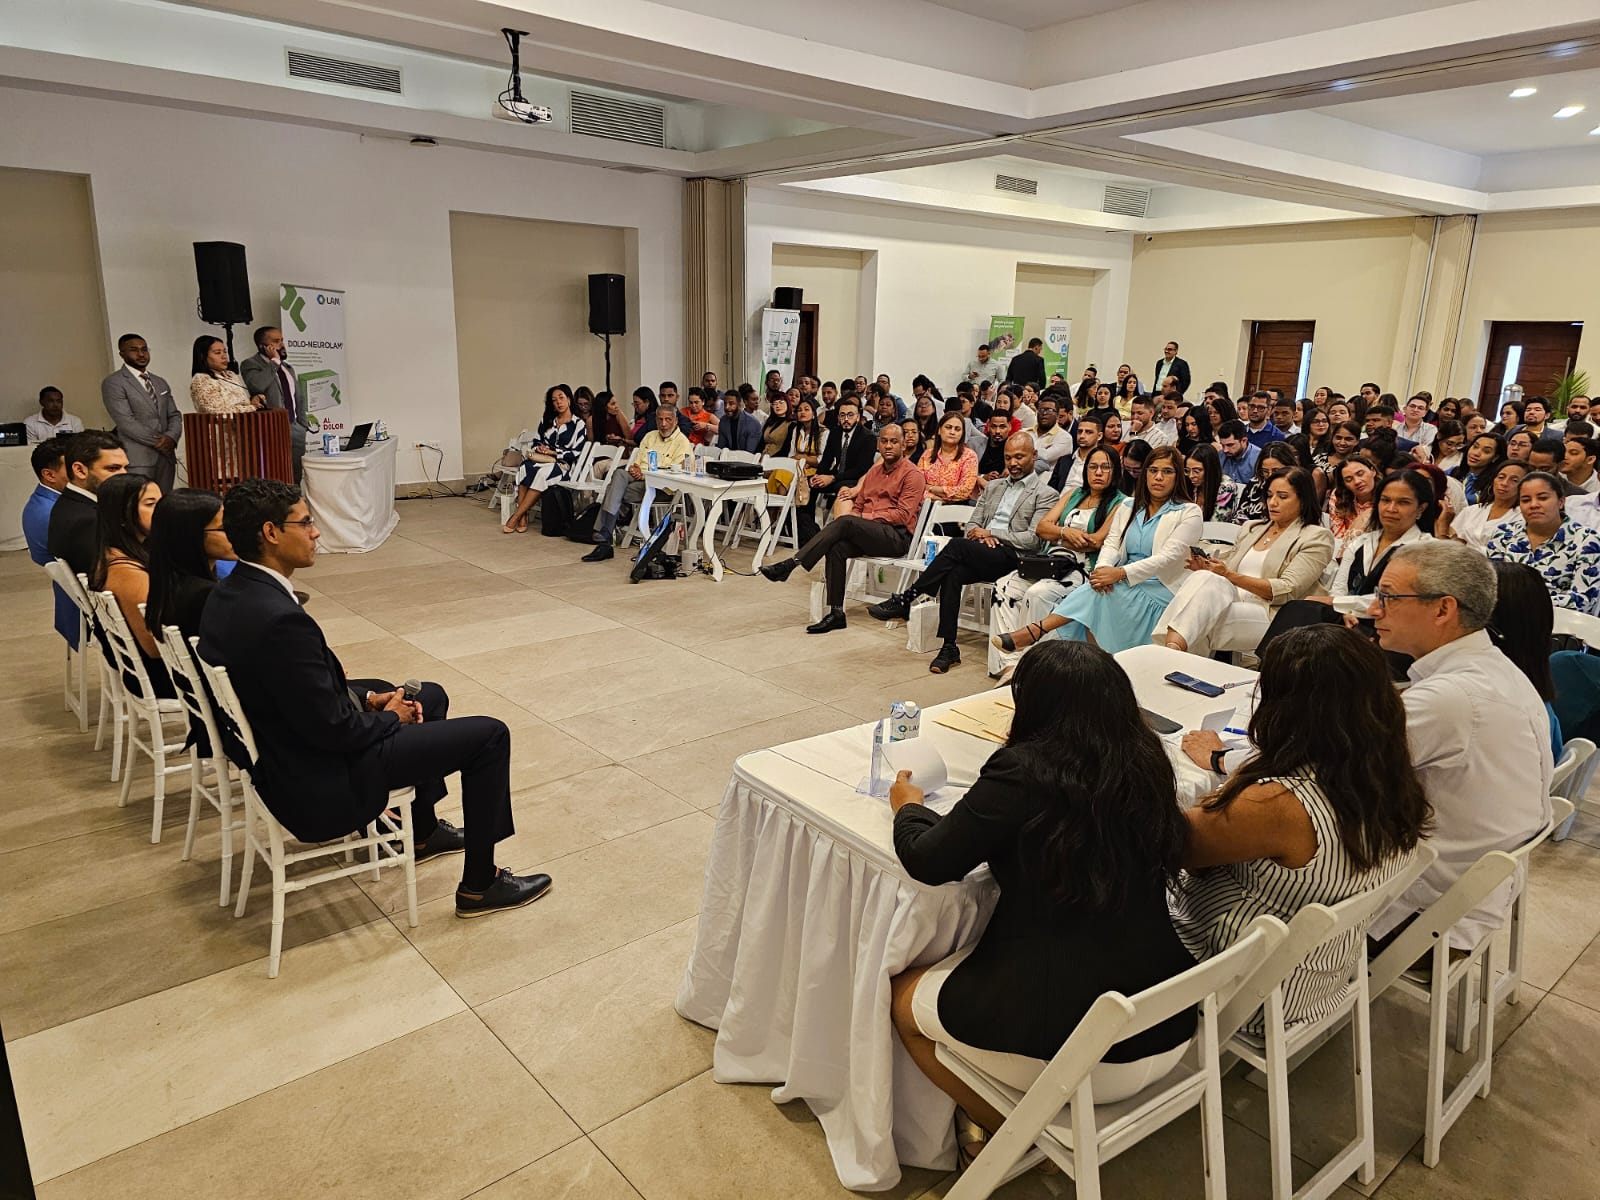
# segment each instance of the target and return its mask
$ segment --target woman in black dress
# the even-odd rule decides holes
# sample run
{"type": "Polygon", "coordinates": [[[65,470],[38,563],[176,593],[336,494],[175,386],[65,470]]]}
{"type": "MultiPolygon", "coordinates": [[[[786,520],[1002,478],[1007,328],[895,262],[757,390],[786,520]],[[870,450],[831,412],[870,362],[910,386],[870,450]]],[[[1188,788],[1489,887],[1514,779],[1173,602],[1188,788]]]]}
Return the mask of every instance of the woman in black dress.
{"type": "MultiPolygon", "coordinates": [[[[892,981],[894,1024],[915,1063],[982,1128],[993,1132],[1003,1118],[934,1057],[936,1043],[950,1044],[1012,1087],[1028,1088],[1100,995],[1111,989],[1131,996],[1194,966],[1171,924],[1165,896],[1186,844],[1186,823],[1177,802],[1172,766],[1157,736],[1144,724],[1129,678],[1109,654],[1087,643],[1051,639],[1034,648],[1018,665],[1012,684],[1016,706],[1008,743],[991,757],[967,794],[943,818],[921,804],[922,793],[903,772],[891,792],[896,852],[911,877],[929,886],[953,882],[987,862],[1001,893],[981,940],[933,966],[907,971],[892,981]]],[[[1196,1019],[1191,1009],[1113,1046],[1093,1075],[1097,1102],[1126,1098],[1172,1069],[1193,1037],[1196,1019]]]]}

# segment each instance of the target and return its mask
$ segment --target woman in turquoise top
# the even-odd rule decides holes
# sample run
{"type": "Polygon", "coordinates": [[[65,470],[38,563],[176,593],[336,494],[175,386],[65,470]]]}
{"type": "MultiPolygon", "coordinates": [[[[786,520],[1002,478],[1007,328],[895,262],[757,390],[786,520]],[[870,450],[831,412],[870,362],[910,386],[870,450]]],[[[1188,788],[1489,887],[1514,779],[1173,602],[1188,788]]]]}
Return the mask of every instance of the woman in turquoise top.
{"type": "Polygon", "coordinates": [[[1049,635],[1090,641],[1113,653],[1148,641],[1182,577],[1190,546],[1199,544],[1204,526],[1200,508],[1191,501],[1191,491],[1182,456],[1173,445],[1152,449],[1137,482],[1132,503],[1117,509],[1087,589],[1079,588],[1068,594],[1042,622],[1032,623],[1016,633],[998,635],[995,640],[999,648],[1011,652],[1049,635]]]}

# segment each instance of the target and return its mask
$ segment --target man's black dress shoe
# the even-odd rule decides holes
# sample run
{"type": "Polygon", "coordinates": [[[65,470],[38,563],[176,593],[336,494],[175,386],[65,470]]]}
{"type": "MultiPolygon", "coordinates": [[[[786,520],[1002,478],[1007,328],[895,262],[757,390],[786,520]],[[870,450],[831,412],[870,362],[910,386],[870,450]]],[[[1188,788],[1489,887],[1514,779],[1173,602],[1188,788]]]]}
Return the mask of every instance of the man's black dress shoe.
{"type": "Polygon", "coordinates": [[[822,634],[843,629],[847,627],[846,617],[842,611],[834,609],[826,613],[822,619],[817,622],[806,627],[806,633],[811,634],[822,634]]]}

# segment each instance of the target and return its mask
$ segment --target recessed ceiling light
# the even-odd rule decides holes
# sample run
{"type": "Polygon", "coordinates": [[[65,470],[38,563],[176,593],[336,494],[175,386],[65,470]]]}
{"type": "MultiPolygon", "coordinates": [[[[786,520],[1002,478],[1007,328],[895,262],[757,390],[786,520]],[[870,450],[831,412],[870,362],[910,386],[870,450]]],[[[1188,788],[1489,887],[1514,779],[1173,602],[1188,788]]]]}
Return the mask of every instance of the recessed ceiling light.
{"type": "Polygon", "coordinates": [[[1524,86],[1516,88],[1509,93],[1510,98],[1525,98],[1536,94],[1537,88],[1524,86]]]}
{"type": "Polygon", "coordinates": [[[1583,111],[1585,106],[1578,103],[1578,105],[1567,105],[1557,110],[1553,115],[1557,119],[1564,119],[1569,118],[1583,111]]]}

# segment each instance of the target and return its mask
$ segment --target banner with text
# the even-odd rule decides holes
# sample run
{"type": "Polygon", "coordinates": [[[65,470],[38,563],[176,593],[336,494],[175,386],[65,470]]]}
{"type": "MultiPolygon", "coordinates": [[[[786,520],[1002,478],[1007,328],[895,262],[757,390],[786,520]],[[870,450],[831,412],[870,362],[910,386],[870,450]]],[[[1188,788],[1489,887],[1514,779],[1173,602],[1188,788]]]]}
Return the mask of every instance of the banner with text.
{"type": "Polygon", "coordinates": [[[991,315],[988,340],[993,358],[1003,363],[1026,347],[1023,338],[1024,328],[1024,320],[1023,316],[1003,315],[991,315]]]}
{"type": "Polygon", "coordinates": [[[773,370],[780,372],[783,388],[788,389],[792,384],[795,371],[795,358],[802,314],[796,310],[765,308],[762,313],[761,340],[761,368],[764,388],[766,375],[773,370]]]}
{"type": "Polygon", "coordinates": [[[347,393],[345,341],[344,291],[288,283],[280,285],[280,317],[288,360],[296,371],[298,399],[308,415],[312,433],[348,433],[352,423],[347,393]]]}
{"type": "Polygon", "coordinates": [[[1047,381],[1053,374],[1060,374],[1066,379],[1071,329],[1071,319],[1057,318],[1045,318],[1042,337],[1044,342],[1043,357],[1047,381]]]}

